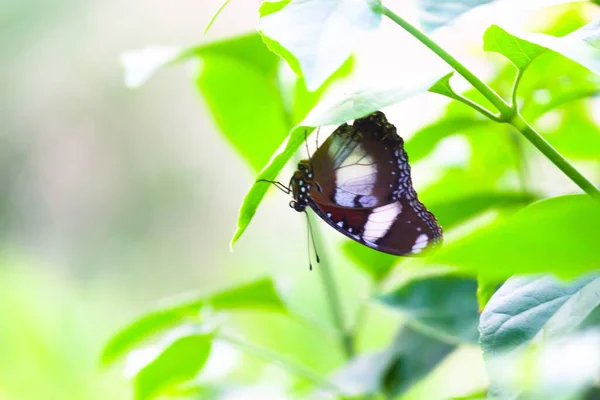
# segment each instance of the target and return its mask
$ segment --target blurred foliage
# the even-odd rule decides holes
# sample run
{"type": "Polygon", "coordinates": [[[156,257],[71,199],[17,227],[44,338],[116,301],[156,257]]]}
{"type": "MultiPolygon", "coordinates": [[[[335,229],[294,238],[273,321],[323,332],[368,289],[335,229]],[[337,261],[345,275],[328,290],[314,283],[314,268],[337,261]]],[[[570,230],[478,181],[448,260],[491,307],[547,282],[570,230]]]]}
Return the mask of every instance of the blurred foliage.
{"type": "MultiPolygon", "coordinates": [[[[113,382],[118,371],[103,371],[110,379],[99,378],[98,364],[107,367],[123,360],[136,399],[175,398],[227,400],[346,399],[477,399],[576,400],[596,397],[600,363],[600,299],[598,250],[600,206],[584,194],[572,194],[539,171],[549,162],[508,125],[489,119],[469,106],[475,102],[490,111],[494,108],[475,90],[457,91],[455,73],[416,77],[408,86],[369,87],[336,97],[330,91],[356,72],[355,46],[379,26],[378,1],[361,0],[263,1],[258,32],[184,48],[146,49],[124,63],[128,74],[137,62],[137,85],[163,66],[194,62],[193,83],[222,137],[260,179],[275,180],[313,131],[324,125],[336,125],[422,94],[453,98],[439,114],[406,137],[406,147],[414,171],[435,169],[433,179],[420,186],[419,197],[439,219],[447,235],[446,246],[422,259],[403,259],[379,253],[353,242],[317,244],[320,251],[336,253],[318,267],[301,296],[272,277],[251,280],[220,291],[201,290],[165,301],[115,332],[102,351],[97,344],[107,338],[112,325],[81,318],[83,307],[71,286],[19,259],[1,259],[0,344],[0,399],[98,399],[129,398],[129,392],[113,382]],[[333,312],[331,321],[306,311],[321,306],[317,273],[325,276],[325,293],[333,312]],[[435,163],[441,152],[465,152],[459,162],[435,163]],[[482,383],[475,375],[485,368],[488,374],[482,383]],[[335,263],[337,276],[326,275],[335,263]],[[461,351],[474,351],[462,360],[461,351]],[[335,300],[331,284],[341,295],[335,300]],[[25,295],[18,288],[30,287],[25,295]]],[[[539,129],[547,140],[588,175],[600,180],[600,130],[597,109],[599,85],[598,21],[588,22],[597,5],[565,5],[538,35],[530,35],[493,25],[484,34],[482,51],[494,52],[487,59],[496,69],[488,83],[508,101],[514,98],[524,118],[539,129]],[[518,91],[512,92],[518,76],[518,91]]],[[[489,0],[417,1],[423,26],[431,32],[489,0]]],[[[255,182],[243,202],[234,243],[248,226],[270,185],[255,182]]],[[[113,319],[121,310],[116,299],[104,304],[84,304],[113,319]]],[[[162,188],[148,202],[173,193],[162,188]]],[[[12,199],[0,198],[0,210],[6,209],[12,199]]],[[[413,62],[412,55],[399,48],[405,62],[413,62]]],[[[219,179],[224,167],[210,172],[219,179]]],[[[0,165],[11,164],[1,152],[0,165]]]]}

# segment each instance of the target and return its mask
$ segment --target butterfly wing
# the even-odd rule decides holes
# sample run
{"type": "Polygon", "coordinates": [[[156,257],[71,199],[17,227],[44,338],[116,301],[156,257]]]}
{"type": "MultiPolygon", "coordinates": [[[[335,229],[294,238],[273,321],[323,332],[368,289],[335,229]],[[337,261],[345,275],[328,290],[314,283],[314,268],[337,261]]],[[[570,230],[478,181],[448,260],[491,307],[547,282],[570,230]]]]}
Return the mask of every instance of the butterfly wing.
{"type": "Polygon", "coordinates": [[[433,215],[423,208],[419,209],[415,204],[411,205],[409,200],[403,199],[380,207],[370,208],[352,209],[319,204],[309,200],[310,207],[332,227],[346,236],[360,243],[372,248],[386,253],[403,256],[417,254],[427,247],[433,247],[441,241],[442,232],[433,215]]]}
{"type": "Polygon", "coordinates": [[[352,125],[342,124],[313,155],[312,163],[315,185],[311,186],[309,206],[331,226],[348,237],[377,250],[396,255],[407,255],[419,253],[426,247],[439,243],[442,237],[442,230],[435,218],[418,199],[412,184],[408,160],[403,141],[396,133],[396,128],[388,122],[383,113],[377,112],[356,121],[352,125]]]}
{"type": "Polygon", "coordinates": [[[317,149],[311,160],[316,185],[311,188],[310,196],[320,204],[351,208],[372,208],[388,204],[397,199],[396,195],[400,184],[409,182],[399,180],[411,177],[402,139],[396,134],[396,128],[387,121],[383,113],[378,112],[355,121],[353,125],[343,124],[317,149]]]}

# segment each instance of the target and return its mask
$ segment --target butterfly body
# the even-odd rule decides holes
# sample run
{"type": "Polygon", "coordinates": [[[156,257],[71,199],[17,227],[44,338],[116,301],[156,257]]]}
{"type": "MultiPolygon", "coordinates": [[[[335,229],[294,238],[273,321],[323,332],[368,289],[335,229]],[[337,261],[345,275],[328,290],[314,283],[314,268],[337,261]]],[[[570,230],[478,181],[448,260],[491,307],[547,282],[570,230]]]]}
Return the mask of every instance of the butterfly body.
{"type": "Polygon", "coordinates": [[[346,236],[376,250],[397,255],[409,255],[418,253],[441,242],[442,230],[436,219],[419,200],[412,184],[408,159],[402,138],[397,135],[395,127],[389,123],[383,113],[375,112],[364,118],[355,120],[353,125],[344,124],[337,128],[323,145],[319,147],[310,160],[301,160],[290,182],[291,189],[294,200],[291,205],[296,211],[303,212],[308,206],[332,227],[346,236]]]}

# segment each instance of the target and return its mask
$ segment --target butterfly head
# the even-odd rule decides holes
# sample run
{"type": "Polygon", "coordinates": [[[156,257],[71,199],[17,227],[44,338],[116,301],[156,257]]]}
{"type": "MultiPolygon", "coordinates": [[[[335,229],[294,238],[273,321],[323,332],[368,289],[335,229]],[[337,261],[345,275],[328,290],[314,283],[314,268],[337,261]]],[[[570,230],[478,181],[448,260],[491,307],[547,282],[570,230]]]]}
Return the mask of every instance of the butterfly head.
{"type": "Polygon", "coordinates": [[[308,204],[309,191],[314,184],[313,168],[308,160],[301,160],[298,165],[298,168],[291,179],[290,186],[292,190],[293,200],[290,204],[290,207],[299,212],[303,212],[308,204]]]}

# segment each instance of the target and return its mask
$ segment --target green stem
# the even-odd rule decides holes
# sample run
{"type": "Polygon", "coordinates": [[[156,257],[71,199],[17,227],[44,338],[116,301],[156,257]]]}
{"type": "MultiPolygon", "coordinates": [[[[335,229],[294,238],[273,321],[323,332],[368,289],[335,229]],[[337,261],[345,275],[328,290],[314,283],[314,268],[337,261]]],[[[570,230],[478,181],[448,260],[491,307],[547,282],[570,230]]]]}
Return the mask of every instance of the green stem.
{"type": "Polygon", "coordinates": [[[518,110],[517,98],[518,88],[521,80],[524,74],[524,69],[519,68],[511,91],[512,107],[515,112],[518,110]]]}
{"type": "Polygon", "coordinates": [[[382,7],[381,12],[400,26],[440,57],[456,71],[461,75],[476,89],[498,109],[504,121],[510,120],[515,113],[511,106],[509,105],[491,88],[451,55],[442,48],[425,34],[402,18],[386,7],[382,7]]]}
{"type": "MultiPolygon", "coordinates": [[[[520,132],[553,163],[576,184],[583,190],[593,197],[600,198],[600,191],[586,178],[565,158],[523,119],[517,110],[515,101],[512,105],[507,104],[497,93],[462,64],[421,31],[387,8],[382,6],[380,12],[388,17],[429,48],[461,75],[488,100],[498,109],[502,120],[515,127],[520,132]]],[[[514,87],[513,94],[514,98],[521,77],[517,76],[514,87]]]]}
{"type": "Polygon", "coordinates": [[[236,346],[241,349],[265,360],[269,362],[274,362],[286,371],[295,376],[303,378],[319,387],[329,391],[336,395],[342,394],[342,391],[337,386],[306,367],[280,355],[275,352],[257,345],[250,343],[221,331],[217,335],[218,338],[236,346]]]}
{"type": "Polygon", "coordinates": [[[518,113],[511,119],[510,124],[520,132],[539,150],[566,175],[585,192],[594,197],[600,199],[600,190],[584,176],[564,157],[547,141],[518,113]]]}
{"type": "Polygon", "coordinates": [[[501,116],[493,113],[477,103],[461,95],[454,93],[454,96],[450,97],[470,107],[481,114],[493,121],[499,123],[503,123],[504,121],[501,116]]]}
{"type": "MultiPolygon", "coordinates": [[[[353,358],[355,353],[354,348],[354,339],[351,333],[347,330],[340,298],[332,271],[325,251],[320,251],[320,262],[316,267],[319,271],[324,287],[333,321],[340,333],[341,337],[341,345],[347,359],[353,358]]],[[[309,213],[309,218],[312,228],[316,244],[322,243],[319,229],[313,215],[309,213]]]]}

